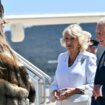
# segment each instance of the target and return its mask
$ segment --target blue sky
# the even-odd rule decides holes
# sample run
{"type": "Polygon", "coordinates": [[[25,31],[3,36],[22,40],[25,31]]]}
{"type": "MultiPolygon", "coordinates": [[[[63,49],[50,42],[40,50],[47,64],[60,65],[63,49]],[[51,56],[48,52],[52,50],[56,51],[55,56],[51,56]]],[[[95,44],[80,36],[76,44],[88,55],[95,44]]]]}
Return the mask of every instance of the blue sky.
{"type": "Polygon", "coordinates": [[[1,1],[4,6],[5,11],[5,15],[17,15],[34,14],[50,14],[71,13],[81,13],[98,12],[105,12],[105,0],[1,0],[1,1]]]}

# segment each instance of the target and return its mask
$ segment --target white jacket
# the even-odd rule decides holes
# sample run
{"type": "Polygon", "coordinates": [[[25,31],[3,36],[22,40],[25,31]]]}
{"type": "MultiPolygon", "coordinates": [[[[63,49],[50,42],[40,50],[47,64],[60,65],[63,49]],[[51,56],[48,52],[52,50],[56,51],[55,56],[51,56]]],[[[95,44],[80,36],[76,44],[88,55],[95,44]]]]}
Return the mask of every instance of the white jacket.
{"type": "MultiPolygon", "coordinates": [[[[96,67],[96,61],[97,59],[95,55],[86,51],[82,52],[80,52],[76,59],[72,65],[73,66],[68,67],[68,62],[69,56],[68,52],[61,53],[58,58],[58,62],[57,69],[55,75],[54,80],[51,85],[50,87],[51,91],[56,90],[62,89],[64,88],[73,87],[73,88],[77,87],[81,89],[83,89],[86,91],[84,92],[89,92],[89,95],[92,91],[94,80],[96,69],[97,65],[96,67]]],[[[72,56],[71,54],[70,56],[72,56]]]]}

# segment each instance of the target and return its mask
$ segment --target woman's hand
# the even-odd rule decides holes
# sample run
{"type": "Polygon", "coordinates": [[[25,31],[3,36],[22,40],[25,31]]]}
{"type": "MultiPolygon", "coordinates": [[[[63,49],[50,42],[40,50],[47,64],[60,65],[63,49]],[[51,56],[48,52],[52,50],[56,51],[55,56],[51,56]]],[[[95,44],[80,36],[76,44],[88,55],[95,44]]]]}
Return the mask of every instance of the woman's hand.
{"type": "Polygon", "coordinates": [[[62,90],[59,90],[59,98],[58,96],[57,100],[64,100],[68,98],[68,97],[72,95],[75,88],[66,88],[62,90]]]}
{"type": "Polygon", "coordinates": [[[59,100],[60,92],[58,90],[54,90],[53,93],[54,98],[57,100],[59,100]]]}
{"type": "Polygon", "coordinates": [[[66,91],[68,89],[65,89],[61,90],[57,90],[53,91],[53,94],[56,100],[63,100],[68,98],[68,95],[66,91]]]}
{"type": "Polygon", "coordinates": [[[82,90],[78,88],[67,88],[66,92],[67,92],[69,96],[76,94],[84,94],[84,90],[82,90]]]}
{"type": "Polygon", "coordinates": [[[68,88],[58,91],[60,92],[59,99],[59,100],[63,100],[66,99],[71,96],[75,94],[83,94],[80,89],[76,88],[68,88]]]}
{"type": "Polygon", "coordinates": [[[53,93],[54,96],[56,100],[61,100],[61,101],[66,99],[71,96],[75,94],[83,94],[80,89],[76,88],[64,88],[66,89],[59,90],[55,90],[53,93]]]}

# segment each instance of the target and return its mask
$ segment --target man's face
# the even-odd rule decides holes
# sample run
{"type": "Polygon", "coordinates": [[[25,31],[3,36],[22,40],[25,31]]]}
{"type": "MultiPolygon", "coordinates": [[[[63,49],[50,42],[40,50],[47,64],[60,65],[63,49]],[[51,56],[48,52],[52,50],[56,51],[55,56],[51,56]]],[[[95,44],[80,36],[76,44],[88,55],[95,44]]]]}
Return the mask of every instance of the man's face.
{"type": "Polygon", "coordinates": [[[105,24],[97,24],[96,31],[96,36],[98,40],[100,45],[103,46],[105,46],[105,24]]]}

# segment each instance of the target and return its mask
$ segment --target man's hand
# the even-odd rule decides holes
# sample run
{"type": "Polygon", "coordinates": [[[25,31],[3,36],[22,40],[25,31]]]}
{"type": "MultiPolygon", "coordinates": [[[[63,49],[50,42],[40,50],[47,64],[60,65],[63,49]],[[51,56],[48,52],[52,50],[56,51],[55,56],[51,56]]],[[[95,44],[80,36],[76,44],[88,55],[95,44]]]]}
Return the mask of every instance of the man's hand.
{"type": "Polygon", "coordinates": [[[93,94],[93,96],[97,97],[101,96],[100,93],[100,89],[101,85],[94,85],[93,94]]]}

